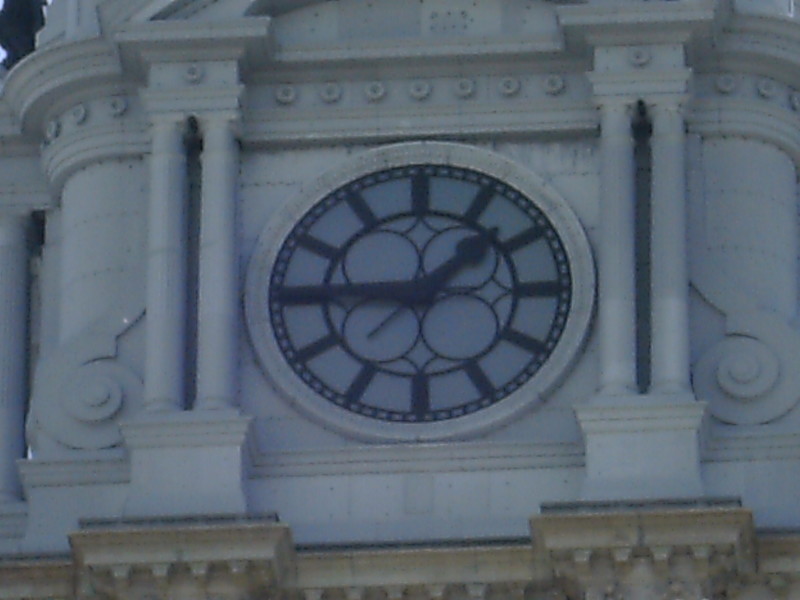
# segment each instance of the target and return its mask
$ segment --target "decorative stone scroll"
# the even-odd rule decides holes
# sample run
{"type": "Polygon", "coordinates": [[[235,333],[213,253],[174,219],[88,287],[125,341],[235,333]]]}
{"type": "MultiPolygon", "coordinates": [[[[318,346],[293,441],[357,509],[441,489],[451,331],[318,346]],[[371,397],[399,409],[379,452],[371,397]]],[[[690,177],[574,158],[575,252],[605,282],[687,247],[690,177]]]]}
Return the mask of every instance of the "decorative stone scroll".
{"type": "Polygon", "coordinates": [[[142,382],[139,374],[117,360],[119,339],[139,321],[145,311],[142,306],[124,308],[103,317],[59,348],[57,352],[42,358],[36,368],[31,405],[26,428],[29,443],[35,450],[44,435],[69,448],[91,450],[109,448],[119,445],[122,439],[118,426],[119,420],[130,414],[142,395],[142,382]]]}
{"type": "Polygon", "coordinates": [[[799,276],[796,261],[798,253],[798,230],[796,222],[796,170],[791,160],[778,148],[759,141],[714,136],[703,141],[704,189],[693,196],[691,221],[696,224],[692,232],[691,281],[704,300],[724,317],[724,337],[705,349],[694,364],[693,383],[698,399],[707,401],[712,415],[726,423],[738,425],[765,424],[780,418],[794,408],[800,400],[800,372],[795,365],[800,352],[800,332],[790,321],[795,317],[799,276]],[[763,177],[765,163],[770,165],[768,180],[763,177]]]}

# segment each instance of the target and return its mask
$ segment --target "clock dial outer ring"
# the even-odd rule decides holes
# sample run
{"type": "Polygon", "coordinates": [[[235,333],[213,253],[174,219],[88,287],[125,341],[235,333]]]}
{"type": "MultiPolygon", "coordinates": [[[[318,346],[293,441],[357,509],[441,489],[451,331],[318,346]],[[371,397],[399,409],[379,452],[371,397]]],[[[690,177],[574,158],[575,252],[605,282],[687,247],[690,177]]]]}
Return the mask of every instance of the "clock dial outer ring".
{"type": "Polygon", "coordinates": [[[324,427],[335,430],[349,437],[370,441],[432,441],[466,439],[486,432],[518,418],[521,413],[534,407],[563,379],[582,347],[593,313],[595,286],[595,273],[590,246],[578,218],[563,198],[538,175],[497,154],[475,147],[451,143],[429,142],[413,142],[381,147],[348,160],[342,167],[325,173],[303,190],[299,198],[274,214],[262,231],[249,264],[245,294],[245,307],[247,326],[261,369],[279,393],[304,414],[324,427]],[[558,233],[569,261],[572,279],[572,298],[566,326],[555,348],[534,376],[505,398],[481,410],[456,418],[441,421],[414,423],[381,421],[351,412],[320,397],[303,382],[287,363],[273,335],[269,312],[269,287],[272,268],[283,242],[300,219],[327,194],[359,178],[381,170],[423,163],[448,165],[483,172],[511,186],[528,198],[545,214],[558,233]]]}

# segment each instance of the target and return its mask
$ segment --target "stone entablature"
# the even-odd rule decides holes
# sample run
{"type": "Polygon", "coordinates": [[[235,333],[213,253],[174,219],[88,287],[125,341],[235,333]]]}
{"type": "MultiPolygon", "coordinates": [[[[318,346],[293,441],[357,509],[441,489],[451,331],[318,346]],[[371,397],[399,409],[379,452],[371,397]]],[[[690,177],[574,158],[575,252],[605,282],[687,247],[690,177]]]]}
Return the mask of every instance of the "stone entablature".
{"type": "Polygon", "coordinates": [[[289,527],[266,520],[200,519],[196,521],[133,521],[125,523],[91,523],[71,536],[72,553],[62,558],[9,558],[0,563],[0,597],[4,600],[60,600],[190,598],[228,599],[279,598],[302,600],[338,599],[357,600],[389,599],[450,600],[563,600],[654,599],[683,600],[768,598],[794,600],[800,596],[800,537],[784,534],[754,533],[749,510],[701,504],[694,508],[641,506],[628,509],[588,507],[549,511],[531,519],[533,542],[471,542],[434,546],[294,549],[289,527]]]}
{"type": "MultiPolygon", "coordinates": [[[[752,17],[753,2],[674,1],[486,2],[377,0],[370,2],[254,1],[55,0],[41,48],[7,75],[0,101],[0,289],[1,318],[18,327],[0,341],[0,419],[10,432],[0,462],[0,553],[63,550],[79,519],[96,516],[131,517],[280,510],[302,542],[456,538],[520,535],[529,509],[545,501],[587,498],[742,496],[761,525],[795,524],[800,449],[797,308],[797,166],[800,162],[800,30],[795,19],[752,17]],[[541,406],[505,428],[467,432],[457,442],[371,445],[299,415],[269,380],[281,367],[255,364],[252,334],[241,314],[246,264],[280,249],[272,227],[309,189],[383,144],[423,145],[432,141],[515,163],[573,209],[589,241],[600,281],[596,304],[582,307],[585,345],[541,406]],[[630,132],[645,116],[651,126],[652,273],[652,355],[651,390],[637,390],[635,270],[635,143],[630,132]],[[33,252],[26,237],[33,212],[46,229],[33,252]],[[28,341],[34,358],[31,394],[24,373],[28,341]],[[30,312],[26,293],[29,259],[34,263],[30,312]],[[196,364],[185,366],[186,348],[195,344],[196,364]],[[191,219],[199,240],[184,240],[191,219]],[[205,468],[216,472],[206,480],[194,475],[205,468]],[[22,421],[30,397],[26,440],[22,421]]],[[[497,596],[501,583],[517,590],[550,589],[547,577],[510,575],[478,583],[455,575],[433,583],[418,579],[368,595],[414,596],[402,586],[429,586],[428,596],[497,596]]],[[[697,570],[703,547],[673,554],[697,570]]],[[[385,560],[384,571],[401,556],[371,552],[368,560],[385,560]]],[[[75,536],[75,544],[100,543],[95,530],[75,536]]],[[[488,565],[500,560],[495,550],[480,550],[488,565]]],[[[450,561],[451,550],[431,551],[424,555],[450,561]]],[[[627,573],[642,574],[618,549],[627,573]]],[[[574,564],[554,576],[576,580],[574,564]]],[[[332,589],[323,578],[306,589],[332,589]]]]}

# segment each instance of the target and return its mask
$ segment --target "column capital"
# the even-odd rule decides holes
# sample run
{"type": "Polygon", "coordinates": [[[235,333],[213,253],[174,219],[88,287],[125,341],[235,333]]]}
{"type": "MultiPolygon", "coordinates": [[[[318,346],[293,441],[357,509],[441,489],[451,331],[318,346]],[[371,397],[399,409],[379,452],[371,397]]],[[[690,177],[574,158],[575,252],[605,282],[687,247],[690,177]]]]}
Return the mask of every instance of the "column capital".
{"type": "Polygon", "coordinates": [[[638,99],[632,97],[620,95],[593,95],[593,103],[599,110],[604,111],[615,112],[632,111],[634,107],[638,102],[638,99]]]}
{"type": "Polygon", "coordinates": [[[156,127],[163,128],[181,125],[187,120],[188,115],[182,112],[174,111],[153,111],[148,114],[148,117],[151,127],[156,127]]]}
{"type": "Polygon", "coordinates": [[[218,110],[220,111],[210,111],[198,113],[195,116],[199,122],[201,131],[205,134],[212,134],[212,132],[223,132],[227,130],[233,137],[238,138],[241,133],[241,126],[242,120],[240,111],[218,110]]]}
{"type": "Polygon", "coordinates": [[[600,124],[602,137],[606,142],[613,143],[621,138],[632,140],[633,136],[632,127],[635,103],[629,102],[614,101],[608,103],[600,104],[598,108],[600,115],[600,124]]]}
{"type": "Polygon", "coordinates": [[[183,154],[183,138],[186,131],[186,117],[182,115],[161,113],[161,114],[152,115],[150,120],[152,151],[153,155],[176,154],[183,154]]]}
{"type": "MultiPolygon", "coordinates": [[[[648,105],[648,112],[652,117],[654,141],[656,144],[675,137],[683,138],[685,130],[685,110],[683,104],[675,102],[670,103],[657,103],[652,105],[648,105]]],[[[683,152],[682,148],[678,148],[679,151],[683,152]]]]}
{"type": "Polygon", "coordinates": [[[682,95],[678,96],[668,95],[670,96],[659,97],[657,96],[644,98],[643,100],[648,111],[654,116],[662,115],[678,114],[682,116],[685,114],[688,101],[688,97],[682,95]]]}

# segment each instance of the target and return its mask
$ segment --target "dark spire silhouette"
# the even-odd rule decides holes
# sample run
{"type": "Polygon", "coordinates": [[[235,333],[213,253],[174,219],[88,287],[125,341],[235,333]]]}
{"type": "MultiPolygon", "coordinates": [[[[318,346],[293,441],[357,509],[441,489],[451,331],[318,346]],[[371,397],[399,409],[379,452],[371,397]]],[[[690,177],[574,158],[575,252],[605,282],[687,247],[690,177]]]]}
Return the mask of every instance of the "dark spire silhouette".
{"type": "Polygon", "coordinates": [[[1,65],[9,69],[24,57],[35,49],[35,34],[44,26],[44,12],[45,0],[5,0],[3,7],[0,11],[0,45],[6,52],[6,56],[1,65]]]}

